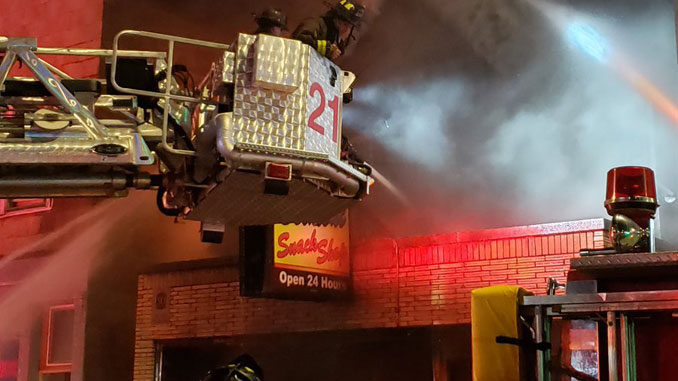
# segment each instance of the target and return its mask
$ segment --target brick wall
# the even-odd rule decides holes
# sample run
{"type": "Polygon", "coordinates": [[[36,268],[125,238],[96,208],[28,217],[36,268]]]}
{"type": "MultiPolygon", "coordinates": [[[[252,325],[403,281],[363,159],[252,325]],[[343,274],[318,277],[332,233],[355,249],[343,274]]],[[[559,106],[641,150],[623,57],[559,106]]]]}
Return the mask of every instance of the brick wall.
{"type": "Polygon", "coordinates": [[[235,268],[217,267],[141,275],[138,284],[136,346],[134,381],[151,381],[153,377],[154,340],[304,331],[388,327],[466,324],[470,322],[470,291],[475,288],[499,284],[519,285],[537,293],[543,293],[550,276],[564,282],[570,259],[582,249],[604,246],[604,220],[589,220],[569,223],[553,224],[405,239],[366,242],[352,249],[354,297],[347,301],[325,303],[241,298],[235,268]],[[160,324],[153,308],[156,290],[169,290],[169,313],[160,324]]]}
{"type": "MultiPolygon", "coordinates": [[[[23,0],[21,1],[6,1],[2,3],[2,35],[16,37],[37,37],[39,47],[99,48],[101,43],[103,0],[23,0]]],[[[43,56],[42,58],[74,77],[93,77],[97,75],[99,68],[99,59],[95,57],[69,56],[43,56]]],[[[12,75],[30,76],[29,71],[25,68],[13,70],[12,75]]]]}

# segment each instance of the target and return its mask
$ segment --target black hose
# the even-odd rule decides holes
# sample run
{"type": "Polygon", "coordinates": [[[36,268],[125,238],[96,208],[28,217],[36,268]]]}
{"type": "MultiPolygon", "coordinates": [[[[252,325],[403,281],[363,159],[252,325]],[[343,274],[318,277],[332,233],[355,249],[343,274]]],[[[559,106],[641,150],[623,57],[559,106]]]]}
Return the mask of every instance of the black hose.
{"type": "Polygon", "coordinates": [[[178,217],[181,213],[181,208],[168,208],[165,206],[163,198],[166,192],[166,189],[163,184],[159,184],[156,196],[156,203],[158,208],[161,213],[167,216],[174,217],[178,217]]]}

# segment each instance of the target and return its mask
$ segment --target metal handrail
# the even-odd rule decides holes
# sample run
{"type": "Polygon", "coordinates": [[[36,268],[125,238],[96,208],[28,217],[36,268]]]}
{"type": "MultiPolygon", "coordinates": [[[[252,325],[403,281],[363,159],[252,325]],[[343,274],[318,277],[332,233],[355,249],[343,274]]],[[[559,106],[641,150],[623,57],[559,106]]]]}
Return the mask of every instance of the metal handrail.
{"type": "Polygon", "coordinates": [[[168,41],[169,44],[167,56],[166,56],[168,63],[166,71],[166,78],[171,78],[171,69],[173,61],[174,42],[206,47],[210,48],[228,50],[230,45],[180,37],[151,32],[131,30],[123,30],[114,37],[112,53],[111,76],[111,83],[117,91],[143,96],[162,98],[167,98],[179,101],[198,103],[206,103],[202,99],[180,95],[170,94],[167,88],[164,93],[122,87],[116,82],[117,61],[117,57],[121,55],[117,52],[122,52],[118,47],[120,38],[124,35],[132,35],[163,40],[168,41]]]}
{"type": "MultiPolygon", "coordinates": [[[[35,46],[36,42],[36,38],[20,38],[4,36],[0,36],[0,52],[5,52],[7,49],[7,45],[10,40],[23,40],[30,45],[33,45],[31,49],[36,55],[61,55],[84,56],[102,56],[106,57],[114,55],[112,49],[84,48],[40,47],[35,46]]],[[[129,50],[119,50],[118,53],[119,56],[135,58],[165,58],[166,53],[164,52],[129,50]]]]}
{"type": "Polygon", "coordinates": [[[228,50],[230,45],[188,38],[145,31],[129,30],[124,30],[116,34],[113,41],[111,72],[111,85],[118,91],[135,95],[165,99],[165,106],[163,112],[162,139],[160,145],[164,149],[171,153],[179,155],[194,156],[196,155],[195,151],[174,149],[167,143],[168,127],[168,116],[170,105],[170,100],[195,103],[207,103],[205,100],[197,98],[180,95],[171,94],[171,84],[174,48],[174,43],[180,43],[216,49],[228,50]],[[120,36],[130,35],[168,41],[167,64],[165,71],[165,77],[167,80],[164,93],[121,87],[116,80],[117,59],[120,51],[118,48],[120,36]]]}
{"type": "MultiPolygon", "coordinates": [[[[114,49],[94,49],[72,48],[44,48],[38,47],[35,51],[36,54],[41,55],[63,55],[86,56],[99,56],[108,57],[114,55],[114,49]]],[[[127,50],[118,50],[116,56],[134,58],[165,58],[167,53],[163,52],[147,51],[127,50]]]]}

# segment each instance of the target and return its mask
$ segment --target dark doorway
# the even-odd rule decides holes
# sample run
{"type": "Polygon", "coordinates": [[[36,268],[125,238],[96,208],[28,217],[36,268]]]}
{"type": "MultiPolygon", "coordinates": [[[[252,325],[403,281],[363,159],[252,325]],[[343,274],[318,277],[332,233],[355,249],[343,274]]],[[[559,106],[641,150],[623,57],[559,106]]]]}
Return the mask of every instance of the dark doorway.
{"type": "Polygon", "coordinates": [[[162,351],[162,358],[161,381],[200,381],[210,369],[226,364],[229,360],[229,348],[224,344],[213,343],[208,341],[204,342],[179,345],[171,345],[163,346],[162,351]]]}
{"type": "Polygon", "coordinates": [[[244,352],[252,355],[262,367],[267,381],[276,380],[315,381],[319,380],[336,381],[342,380],[363,381],[403,381],[432,379],[431,344],[430,330],[426,328],[411,329],[384,329],[332,332],[265,335],[218,339],[210,339],[188,342],[163,343],[162,352],[162,368],[161,381],[198,381],[211,369],[225,364],[244,352]]]}

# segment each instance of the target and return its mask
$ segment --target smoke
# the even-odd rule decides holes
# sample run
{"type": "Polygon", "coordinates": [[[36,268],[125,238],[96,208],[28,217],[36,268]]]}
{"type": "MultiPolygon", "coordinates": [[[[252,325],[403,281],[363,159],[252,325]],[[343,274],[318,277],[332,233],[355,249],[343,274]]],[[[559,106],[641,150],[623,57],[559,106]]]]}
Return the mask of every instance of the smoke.
{"type": "Polygon", "coordinates": [[[355,102],[357,107],[365,107],[371,111],[366,115],[347,112],[345,118],[346,124],[367,126],[376,139],[391,148],[410,161],[429,167],[434,170],[442,170],[445,165],[445,158],[454,148],[454,142],[448,139],[446,132],[448,127],[446,116],[460,109],[464,103],[464,83],[460,80],[444,78],[435,78],[408,86],[388,85],[373,85],[360,89],[359,99],[355,102]]]}
{"type": "Polygon", "coordinates": [[[360,2],[366,9],[370,14],[374,15],[378,15],[381,13],[381,9],[383,5],[385,0],[361,0],[360,2]]]}
{"type": "MultiPolygon", "coordinates": [[[[568,80],[563,82],[558,95],[550,102],[537,106],[527,105],[503,123],[487,145],[487,159],[496,173],[511,173],[516,175],[517,207],[536,210],[532,214],[539,219],[572,219],[602,212],[601,207],[605,186],[605,172],[612,167],[626,165],[642,165],[654,168],[661,184],[675,183],[672,148],[677,143],[675,126],[653,106],[650,99],[645,98],[609,66],[603,65],[581,46],[571,44],[560,55],[568,80]],[[568,208],[555,212],[552,206],[566,200],[568,208]]],[[[638,71],[651,74],[652,80],[663,89],[670,90],[676,83],[674,29],[673,19],[662,12],[662,3],[657,5],[645,14],[638,14],[633,20],[589,19],[593,26],[609,33],[603,36],[610,44],[611,52],[631,58],[638,71]],[[653,53],[647,51],[646,44],[654,45],[653,53]],[[625,46],[618,41],[628,41],[625,46]]],[[[554,72],[554,77],[563,76],[562,72],[554,72]]],[[[556,33],[565,33],[555,25],[556,33]]],[[[572,42],[563,37],[563,45],[572,42]]]]}
{"type": "MultiPolygon", "coordinates": [[[[430,0],[417,3],[422,9],[408,13],[409,27],[400,31],[399,45],[384,46],[363,71],[375,81],[356,89],[355,103],[345,107],[344,118],[349,137],[353,128],[370,137],[358,148],[371,152],[376,141],[387,146],[389,156],[374,153],[367,158],[418,204],[416,210],[383,212],[398,207],[386,201],[378,209],[387,217],[372,216],[391,226],[410,219],[401,214],[420,214],[423,219],[449,222],[430,227],[430,231],[415,231],[422,226],[410,227],[411,234],[443,233],[449,228],[467,229],[579,219],[604,216],[605,173],[614,166],[645,165],[655,169],[661,199],[670,200],[678,185],[674,164],[677,158],[673,148],[678,142],[675,126],[652,103],[610,67],[600,63],[569,40],[560,25],[524,1],[444,2],[430,0]],[[415,172],[391,169],[400,159],[416,164],[415,172]],[[497,205],[504,205],[508,211],[497,212],[497,205]]],[[[638,5],[626,0],[614,7],[607,2],[569,3],[574,15],[581,15],[608,40],[610,46],[671,99],[678,99],[674,21],[671,3],[655,0],[638,5]]],[[[388,27],[394,16],[409,11],[403,3],[395,1],[384,4],[382,14],[371,28],[374,34],[388,27]]],[[[673,205],[664,203],[663,219],[678,215],[673,205]]]]}
{"type": "Polygon", "coordinates": [[[644,99],[608,73],[597,70],[587,70],[582,70],[575,73],[582,81],[570,83],[564,90],[561,102],[555,102],[544,108],[522,110],[504,123],[487,145],[487,159],[497,176],[507,172],[517,177],[512,182],[518,195],[516,207],[531,211],[536,203],[542,204],[543,209],[538,208],[532,214],[539,219],[551,219],[556,211],[561,219],[574,219],[600,212],[605,188],[605,172],[612,167],[626,165],[643,165],[658,169],[658,178],[665,178],[653,154],[654,150],[668,152],[675,139],[671,129],[644,99]],[[553,211],[553,206],[563,202],[567,203],[568,209],[553,211]],[[657,130],[657,125],[665,128],[657,130]]]}

